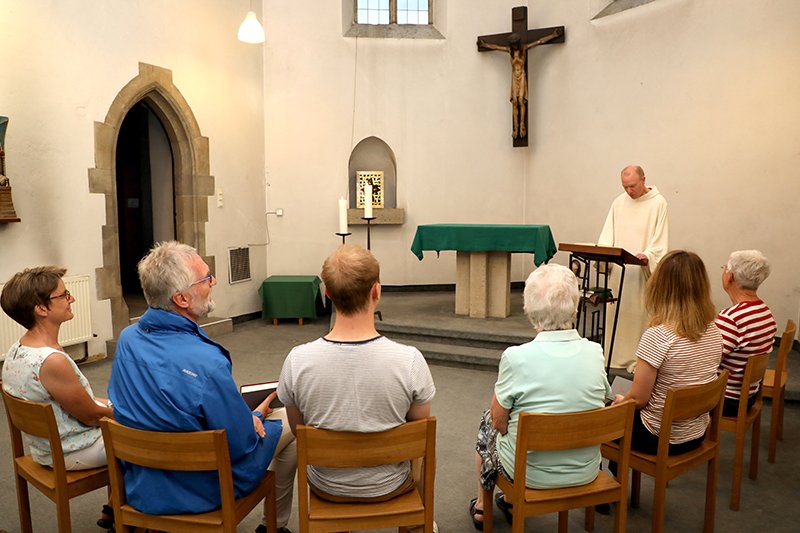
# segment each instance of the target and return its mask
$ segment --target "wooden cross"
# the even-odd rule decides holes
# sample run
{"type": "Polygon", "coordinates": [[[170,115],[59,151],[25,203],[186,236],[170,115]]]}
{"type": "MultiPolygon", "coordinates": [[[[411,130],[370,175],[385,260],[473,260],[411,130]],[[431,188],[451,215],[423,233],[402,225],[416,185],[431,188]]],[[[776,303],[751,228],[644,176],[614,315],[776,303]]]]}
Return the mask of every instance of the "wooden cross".
{"type": "Polygon", "coordinates": [[[528,91],[527,50],[539,45],[565,42],[565,30],[563,26],[527,30],[527,7],[521,6],[512,8],[512,32],[482,36],[478,37],[477,45],[479,52],[490,51],[502,51],[510,54],[512,69],[511,100],[513,115],[513,122],[512,135],[514,148],[528,146],[528,117],[526,112],[527,108],[528,91]]]}

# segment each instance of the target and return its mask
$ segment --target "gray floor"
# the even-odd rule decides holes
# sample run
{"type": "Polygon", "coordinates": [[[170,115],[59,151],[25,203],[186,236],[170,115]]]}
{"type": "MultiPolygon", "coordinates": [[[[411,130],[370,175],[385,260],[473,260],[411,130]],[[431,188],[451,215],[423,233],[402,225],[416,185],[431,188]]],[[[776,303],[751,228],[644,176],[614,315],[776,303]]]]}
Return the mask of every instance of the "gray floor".
{"type": "MultiPolygon", "coordinates": [[[[431,365],[437,389],[432,411],[438,420],[437,444],[436,517],[442,532],[468,532],[473,530],[467,511],[468,502],[477,491],[473,470],[474,438],[480,413],[487,407],[496,375],[492,372],[448,366],[431,365]]],[[[766,463],[766,455],[770,407],[765,405],[758,481],[743,479],[741,512],[733,512],[728,509],[733,441],[730,435],[724,435],[717,494],[716,530],[721,531],[756,531],[771,532],[796,531],[800,516],[800,507],[795,504],[796,496],[800,491],[800,453],[796,444],[800,436],[800,404],[789,403],[786,410],[785,441],[779,443],[777,461],[774,465],[766,463]]],[[[287,321],[276,327],[269,322],[258,320],[238,324],[234,332],[218,339],[233,353],[235,381],[242,383],[277,378],[284,357],[292,346],[314,339],[327,331],[328,319],[308,320],[302,328],[287,321]]],[[[705,482],[704,471],[694,471],[671,482],[667,496],[666,531],[701,531],[705,482]]],[[[8,451],[9,447],[7,429],[0,431],[0,448],[4,456],[0,460],[0,528],[12,532],[19,531],[15,490],[8,451]]],[[[100,531],[94,524],[105,495],[103,490],[72,500],[73,526],[75,532],[100,531]]],[[[652,488],[651,479],[644,477],[643,483],[642,508],[629,511],[628,532],[649,531],[652,488]]],[[[50,532],[56,530],[53,505],[33,488],[31,496],[34,513],[34,531],[50,532]]],[[[405,295],[385,294],[382,306],[385,319],[419,314],[405,295]]],[[[111,366],[110,359],[81,366],[98,395],[105,395],[111,366]]],[[[556,531],[556,520],[554,516],[528,518],[527,530],[556,531]]],[[[239,532],[253,531],[260,519],[260,511],[255,511],[240,524],[239,532]]],[[[596,531],[612,531],[613,517],[597,516],[596,531]]],[[[582,514],[572,511],[569,531],[582,531],[582,514]]],[[[471,327],[488,328],[500,327],[504,321],[491,320],[484,322],[471,321],[471,327]]],[[[495,528],[500,533],[511,530],[500,513],[495,513],[495,528]]],[[[511,319],[514,328],[523,327],[524,320],[517,316],[511,319]]],[[[288,526],[295,531],[299,531],[295,514],[288,526]]],[[[450,311],[445,303],[439,313],[446,316],[450,311]]],[[[446,295],[440,297],[444,302],[450,301],[446,295]]]]}

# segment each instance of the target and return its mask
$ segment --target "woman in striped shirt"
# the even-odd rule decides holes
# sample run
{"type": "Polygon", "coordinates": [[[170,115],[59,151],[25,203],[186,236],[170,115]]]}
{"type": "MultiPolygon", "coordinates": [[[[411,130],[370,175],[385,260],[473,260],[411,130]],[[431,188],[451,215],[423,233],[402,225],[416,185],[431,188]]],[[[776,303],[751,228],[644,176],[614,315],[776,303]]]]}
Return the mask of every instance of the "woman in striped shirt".
{"type": "MultiPolygon", "coordinates": [[[[669,253],[659,264],[646,287],[645,305],[650,317],[649,327],[642,336],[636,352],[637,364],[632,387],[625,396],[617,396],[615,403],[630,398],[634,399],[638,409],[634,422],[632,449],[651,454],[657,453],[658,438],[668,389],[707,383],[715,379],[722,355],[722,338],[714,322],[716,314],[711,298],[709,278],[702,260],[695,253],[677,250],[669,253]]],[[[692,419],[677,421],[671,427],[669,455],[680,454],[698,447],[703,440],[709,417],[708,413],[692,419]]]]}
{"type": "MultiPolygon", "coordinates": [[[[770,265],[766,257],[758,250],[747,250],[732,252],[722,272],[722,286],[730,298],[733,305],[720,311],[715,322],[721,333],[723,342],[723,356],[720,368],[729,372],[722,415],[736,417],[746,363],[750,356],[770,352],[777,329],[777,325],[770,309],[757,295],[757,290],[760,285],[770,274],[770,265]]],[[[748,405],[754,403],[760,383],[754,383],[749,391],[748,405]]]]}

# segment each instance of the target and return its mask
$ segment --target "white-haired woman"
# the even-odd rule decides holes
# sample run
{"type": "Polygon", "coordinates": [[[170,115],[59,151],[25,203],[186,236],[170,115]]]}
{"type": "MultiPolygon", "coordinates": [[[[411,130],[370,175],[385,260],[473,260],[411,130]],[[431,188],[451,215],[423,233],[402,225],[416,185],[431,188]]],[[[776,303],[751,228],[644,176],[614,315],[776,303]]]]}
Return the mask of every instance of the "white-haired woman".
{"type": "MultiPolygon", "coordinates": [[[[527,278],[524,293],[524,309],[537,334],[531,342],[506,349],[502,355],[490,408],[484,414],[480,423],[476,451],[476,463],[479,481],[478,496],[470,502],[469,511],[476,529],[483,530],[483,514],[484,504],[481,488],[493,489],[497,475],[502,475],[509,479],[514,470],[514,464],[517,424],[520,412],[564,413],[585,411],[603,407],[611,392],[604,369],[604,357],[601,345],[582,338],[573,327],[579,299],[578,283],[574,273],[561,265],[542,265],[527,278]]],[[[547,488],[577,486],[591,482],[598,474],[601,459],[599,446],[558,452],[532,452],[528,454],[526,486],[532,488],[547,488]]],[[[511,520],[511,505],[505,501],[501,493],[494,500],[510,524],[511,520]]]]}
{"type": "MultiPolygon", "coordinates": [[[[771,351],[777,325],[770,309],[756,294],[761,283],[770,275],[770,265],[766,257],[758,250],[733,251],[724,267],[721,279],[723,288],[728,295],[733,305],[719,312],[715,322],[722,336],[723,344],[723,354],[720,369],[728,370],[729,376],[725,394],[723,416],[736,416],[745,368],[748,357],[771,351]]],[[[749,391],[749,404],[754,403],[760,383],[755,383],[749,391]]]]}

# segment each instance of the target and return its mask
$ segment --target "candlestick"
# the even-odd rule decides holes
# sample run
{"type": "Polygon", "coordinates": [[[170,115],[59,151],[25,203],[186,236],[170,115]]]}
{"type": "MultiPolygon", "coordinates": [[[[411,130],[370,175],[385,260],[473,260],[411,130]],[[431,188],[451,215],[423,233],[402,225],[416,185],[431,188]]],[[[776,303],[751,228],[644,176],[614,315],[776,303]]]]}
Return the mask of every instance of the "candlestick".
{"type": "Polygon", "coordinates": [[[338,234],[348,234],[347,213],[347,204],[346,200],[341,196],[338,202],[339,214],[339,229],[338,234]]]}
{"type": "Polygon", "coordinates": [[[360,217],[367,222],[367,250],[371,250],[371,221],[375,219],[375,217],[360,217]]]}
{"type": "Polygon", "coordinates": [[[373,188],[371,184],[366,184],[364,192],[364,218],[373,218],[372,192],[373,188]]]}
{"type": "Polygon", "coordinates": [[[336,235],[340,236],[342,239],[342,244],[344,245],[346,242],[346,237],[352,234],[350,233],[341,233],[337,232],[336,235]]]}

